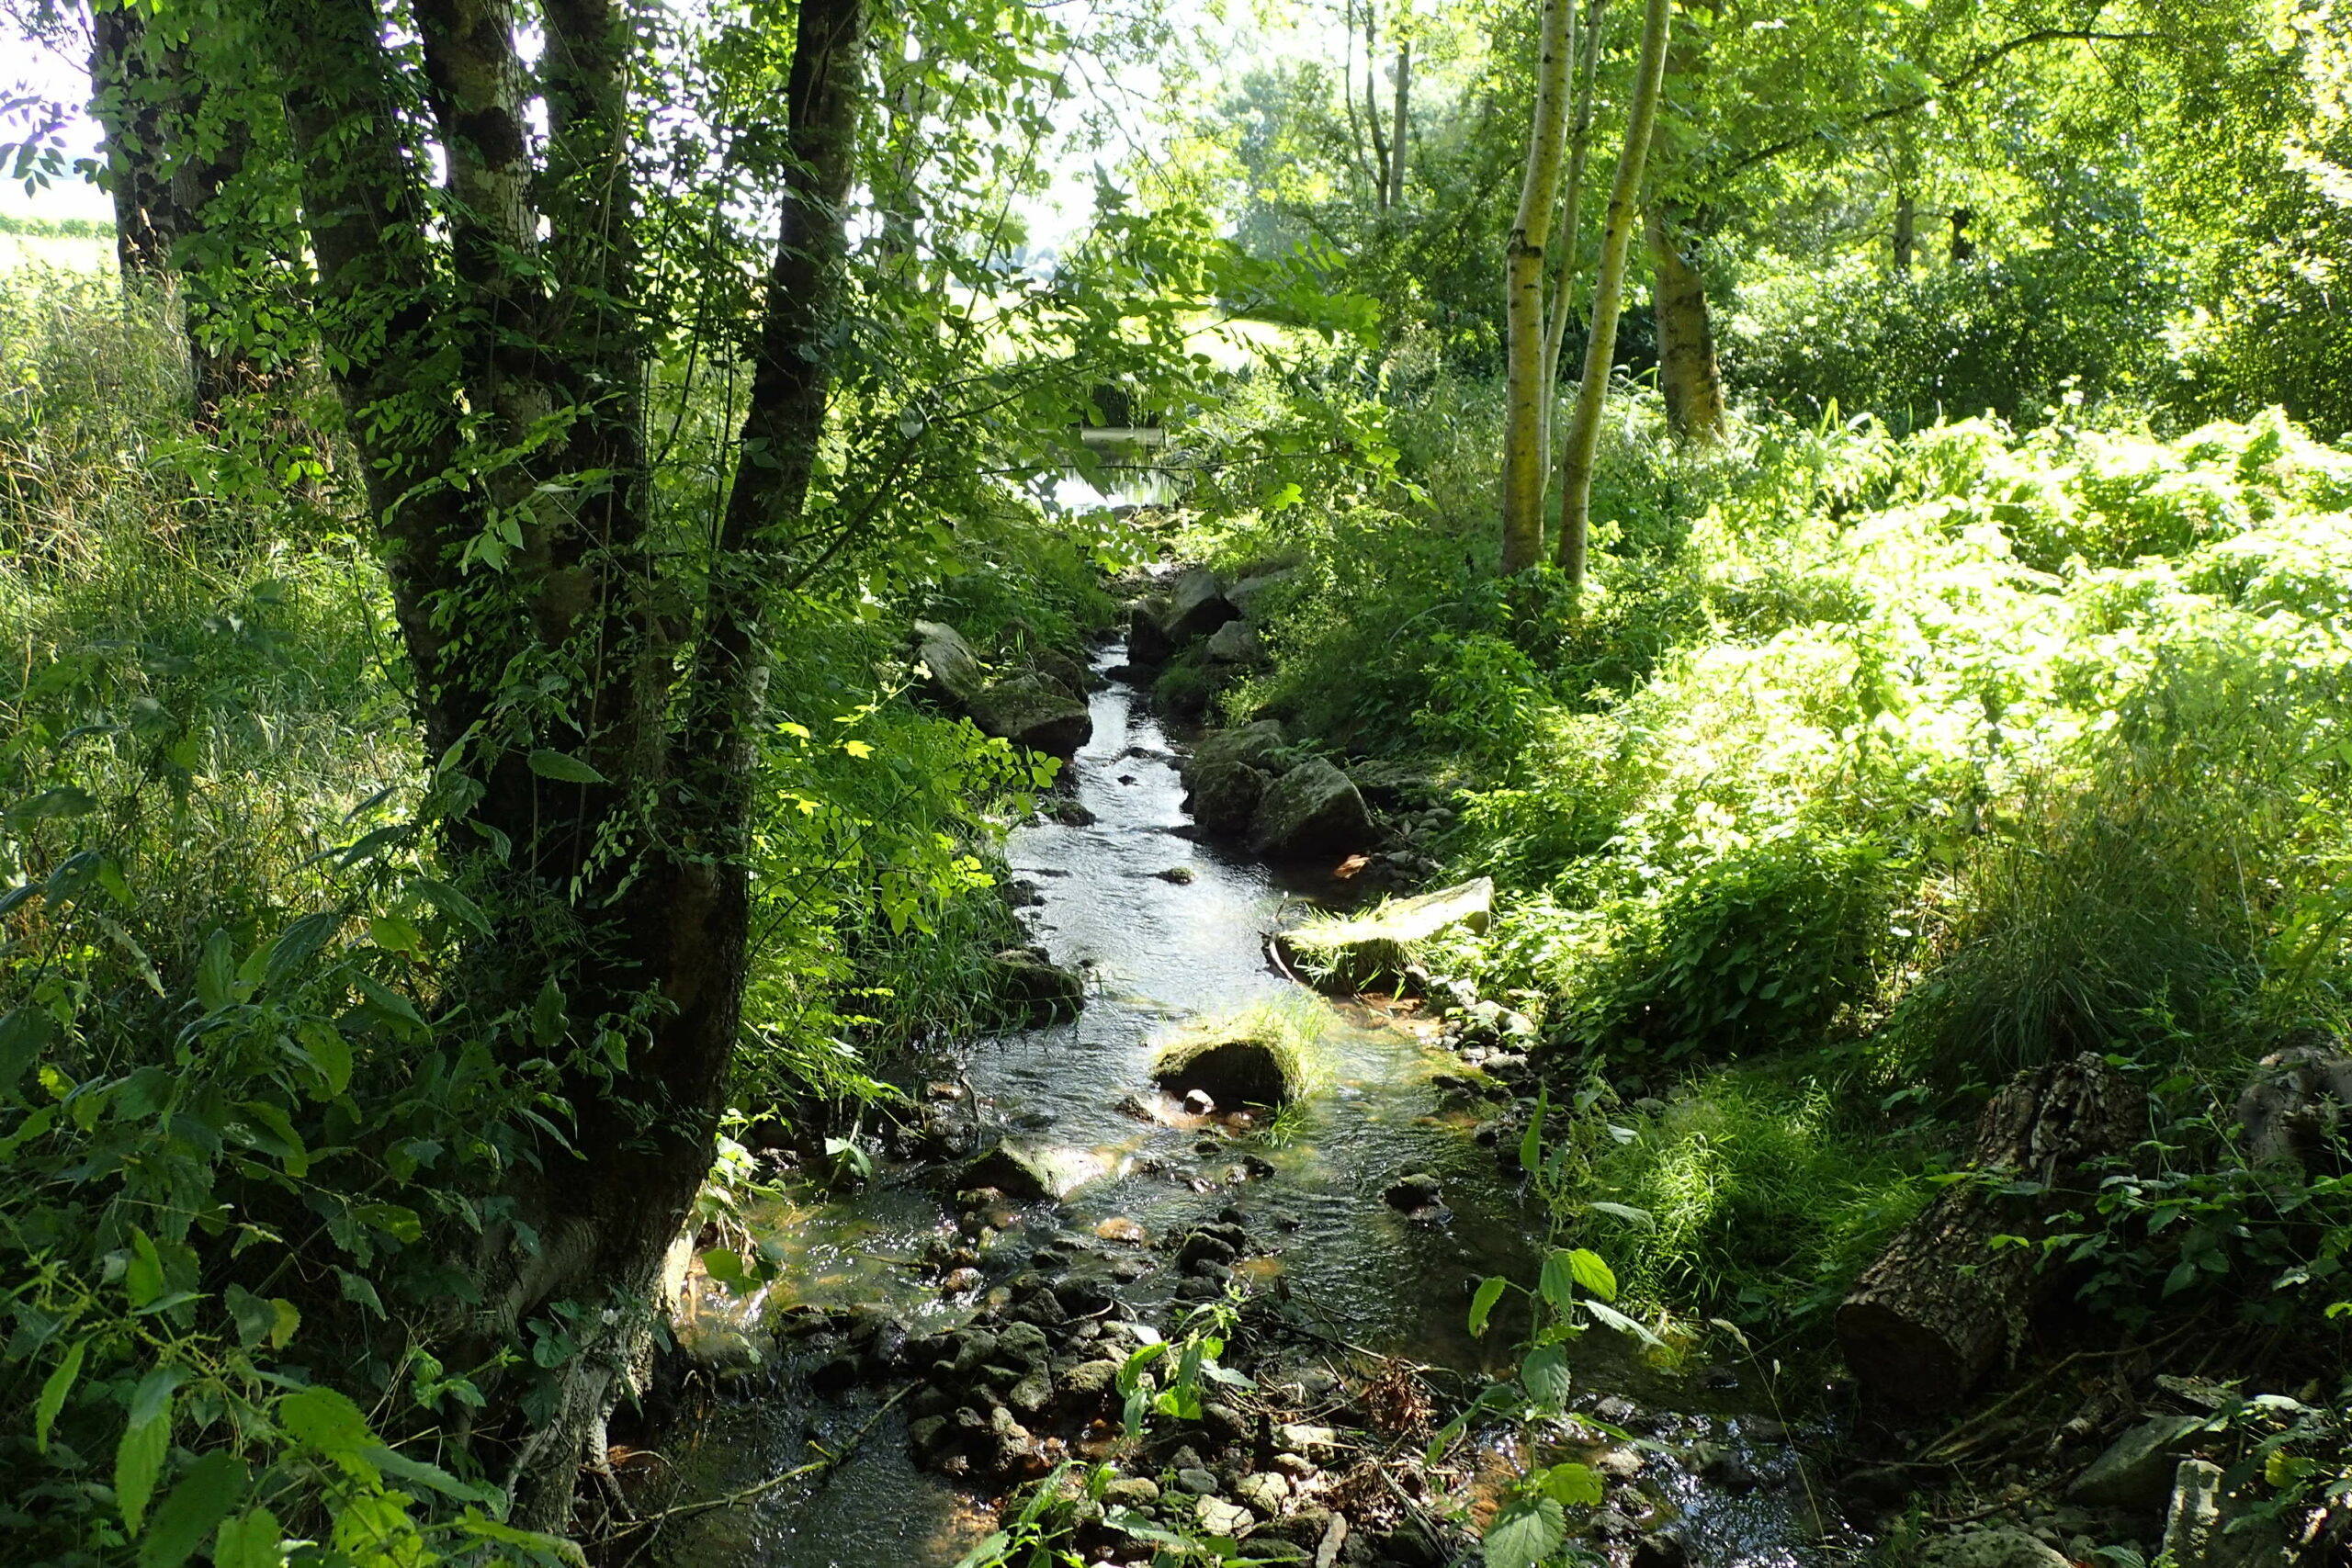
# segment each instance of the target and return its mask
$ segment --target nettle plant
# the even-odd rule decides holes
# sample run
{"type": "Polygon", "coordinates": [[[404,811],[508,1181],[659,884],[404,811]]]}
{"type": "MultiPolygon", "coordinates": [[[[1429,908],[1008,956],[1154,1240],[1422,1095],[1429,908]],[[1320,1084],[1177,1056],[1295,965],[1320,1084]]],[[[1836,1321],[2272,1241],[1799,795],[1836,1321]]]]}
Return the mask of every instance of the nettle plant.
{"type": "MultiPolygon", "coordinates": [[[[1487,1334],[1497,1310],[1510,1296],[1526,1299],[1531,1323],[1514,1377],[1491,1385],[1430,1440],[1426,1458],[1434,1464],[1466,1434],[1473,1420],[1487,1416],[1516,1427],[1515,1451],[1531,1457],[1540,1451],[1545,1428],[1566,1418],[1573,1379],[1568,1348],[1595,1323],[1657,1345],[1657,1336],[1614,1305],[1618,1292],[1613,1271],[1599,1254],[1583,1247],[1554,1247],[1546,1254],[1533,1289],[1503,1276],[1486,1277],[1475,1291],[1467,1325],[1475,1337],[1487,1334]]],[[[1604,1500],[1601,1476],[1589,1466],[1572,1460],[1526,1469],[1516,1479],[1484,1530],[1482,1545],[1487,1568],[1535,1568],[1567,1549],[1568,1509],[1597,1506],[1604,1500]]],[[[1576,1153],[1566,1141],[1546,1149],[1544,1130],[1549,1092],[1540,1094],[1519,1151],[1520,1161],[1553,1214],[1566,1213],[1576,1153]]],[[[1601,1205],[1631,1219],[1640,1213],[1616,1205],[1601,1205]]]]}

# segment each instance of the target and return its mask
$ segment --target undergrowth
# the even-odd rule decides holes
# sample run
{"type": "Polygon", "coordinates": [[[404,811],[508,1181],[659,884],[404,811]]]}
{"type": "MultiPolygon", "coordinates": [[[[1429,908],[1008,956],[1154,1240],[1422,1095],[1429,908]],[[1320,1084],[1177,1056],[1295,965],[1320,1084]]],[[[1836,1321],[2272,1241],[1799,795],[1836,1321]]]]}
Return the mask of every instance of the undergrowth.
{"type": "MultiPolygon", "coordinates": [[[[1713,451],[1678,451],[1648,395],[1627,399],[1606,436],[1595,580],[1579,601],[1550,574],[1493,580],[1491,493],[1462,478],[1493,446],[1489,425],[1394,415],[1403,454],[1396,483],[1342,482],[1304,516],[1223,515],[1196,528],[1203,551],[1229,562],[1286,547],[1295,571],[1266,613],[1272,666],[1226,697],[1228,718],[1277,714],[1329,743],[1411,758],[1453,789],[1459,819],[1439,843],[1448,876],[1492,874],[1500,890],[1492,928],[1429,943],[1423,965],[1536,1014],[1548,1073],[1614,1086],[1624,1139],[1591,1150],[1592,1190],[1656,1222],[1608,1242],[1637,1299],[1754,1324],[1813,1322],[1920,1196],[1919,1176],[1961,1151],[1975,1108],[2016,1070],[2084,1050],[2109,1053],[2205,1107],[2146,1166],[2194,1188],[2229,1152],[2214,1134],[2254,1058],[2302,1031],[2342,1034],[2352,961],[2352,455],[2316,443],[2276,412],[2164,440],[2133,423],[2063,418],[2023,436],[1987,418],[1893,434],[1876,422],[1749,415],[1713,451]]],[[[2199,1188],[2216,1229],[2240,1222],[2275,1240],[2205,1251],[2227,1264],[2177,1272],[2188,1227],[2147,1224],[2121,1198],[2085,1222],[2076,1268],[2104,1257],[2092,1299],[2120,1314],[2152,1291],[2217,1291],[2313,1326],[2342,1289],[2317,1283],[2352,1228],[2352,1202],[2314,1179],[2290,1203],[2304,1239],[2252,1216],[2254,1195],[2199,1188]]]]}

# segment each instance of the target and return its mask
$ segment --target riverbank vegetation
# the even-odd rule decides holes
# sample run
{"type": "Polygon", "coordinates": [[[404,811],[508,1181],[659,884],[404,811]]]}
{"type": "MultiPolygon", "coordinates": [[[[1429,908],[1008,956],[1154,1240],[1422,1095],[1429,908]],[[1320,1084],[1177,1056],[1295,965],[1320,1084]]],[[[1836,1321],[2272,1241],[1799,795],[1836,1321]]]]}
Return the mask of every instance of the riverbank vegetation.
{"type": "MultiPolygon", "coordinates": [[[[1738,1360],[1849,1470],[1882,1438],[1926,1457],[1853,1498],[1841,1552],[2042,1502],[2156,1398],[2195,1403],[2242,1517],[2316,1563],[2346,1540],[2352,1089],[2352,44],[2340,6],[2306,3],[1349,6],[1232,67],[1192,69],[1182,8],[533,7],[157,2],[11,10],[13,32],[88,60],[96,156],[74,170],[70,104],[9,99],[13,175],[111,188],[116,272],[0,276],[0,1521],[28,1563],[353,1564],[624,1560],[609,1422],[656,1405],[660,1303],[682,1258],[755,1286],[741,1256],[687,1229],[780,1172],[847,1188],[939,1132],[935,1048],[1069,1012],[1088,987],[1028,946],[1001,856],[1090,728],[1091,650],[1125,624],[1165,646],[1126,650],[1170,717],[1261,735],[1233,828],[1285,778],[1299,812],[1259,848],[1399,893],[1490,877],[1492,906],[1355,976],[1463,1057],[1550,1256],[1516,1382],[1447,1428],[1409,1378],[1387,1392],[1411,1440],[1566,1414],[1568,1341],[1589,1322],[1632,1332],[1664,1366],[1738,1360]],[[1909,1252],[1962,1236],[1946,1273],[2010,1291],[1955,1386],[2001,1402],[1939,1437],[1871,1389],[1845,1313],[1909,1252]],[[1993,1158],[2037,1095],[2131,1136],[1993,1158]],[[1106,142],[1127,77],[1157,84],[1133,145],[1106,142]],[[1091,159],[1094,209],[1065,234],[1041,230],[1091,159]]],[[[1488,1568],[1556,1559],[1603,1482],[1570,1460],[1392,1522],[1367,1562],[1488,1526],[1488,1568]]],[[[1096,1394],[1187,1421],[1243,1310],[1215,1301],[1164,1378],[1148,1340],[1096,1394]]],[[[994,1550],[1052,1552],[1106,1516],[1036,1493],[994,1550]]],[[[1222,1217],[1181,1244],[1211,1296],[1263,1238],[1222,1217]]],[[[1172,1516],[1127,1532],[1124,1557],[1230,1551],[1172,1516]]],[[[1437,1178],[1411,1172],[1394,1208],[1443,1224],[1437,1178]]],[[[2100,1552],[2210,1561],[2141,1527],[2100,1552]]],[[[83,227],[9,218],[0,233],[87,247],[83,227]]],[[[1215,1518],[1298,1517],[1264,1484],[1215,1518]]],[[[1311,1059],[1263,1100],[1327,1089],[1311,1059]]]]}

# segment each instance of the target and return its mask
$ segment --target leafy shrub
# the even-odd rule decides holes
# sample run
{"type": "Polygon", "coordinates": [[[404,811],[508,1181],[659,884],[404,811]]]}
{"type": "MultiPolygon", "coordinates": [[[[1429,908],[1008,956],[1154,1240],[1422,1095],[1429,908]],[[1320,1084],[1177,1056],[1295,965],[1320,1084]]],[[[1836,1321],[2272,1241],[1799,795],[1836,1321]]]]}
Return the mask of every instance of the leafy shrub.
{"type": "Polygon", "coordinates": [[[2052,249],[1891,276],[1867,257],[1850,256],[1820,267],[1769,261],[1741,283],[1722,333],[1727,376],[1737,385],[1808,419],[1831,407],[1873,412],[1901,431],[1989,412],[2008,422],[2036,423],[2074,400],[2132,392],[2161,373],[2161,330],[2175,293],[2171,281],[2139,255],[2086,266],[2081,257],[2052,249]]]}
{"type": "Polygon", "coordinates": [[[1693,1053],[1733,1056],[1752,1048],[1804,1041],[1826,1029],[1840,1007],[1868,992],[1874,934],[1884,928],[1883,852],[1869,840],[1792,834],[1738,854],[1710,859],[1661,894],[1604,911],[1610,932],[1597,951],[1554,979],[1558,994],[1547,1020],[1547,1045],[1596,1056],[1672,1061],[1693,1053]]]}
{"type": "Polygon", "coordinates": [[[1841,1110],[1829,1089],[1792,1073],[1743,1068],[1689,1082],[1655,1112],[1611,1115],[1629,1136],[1587,1134],[1582,1204],[1581,1229],[1615,1261],[1624,1290],[1634,1299],[1787,1331],[1835,1306],[1853,1280],[1928,1195],[1909,1175],[1917,1159],[1905,1159],[1867,1116],[1841,1110]],[[1594,1198],[1615,1208],[1590,1208],[1594,1198]]]}

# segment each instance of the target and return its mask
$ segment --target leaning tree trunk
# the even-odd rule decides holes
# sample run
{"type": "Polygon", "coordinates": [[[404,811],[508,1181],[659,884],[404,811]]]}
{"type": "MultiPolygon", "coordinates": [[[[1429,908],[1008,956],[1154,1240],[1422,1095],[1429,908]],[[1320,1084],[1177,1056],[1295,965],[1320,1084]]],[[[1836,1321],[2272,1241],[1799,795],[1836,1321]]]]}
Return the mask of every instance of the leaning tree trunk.
{"type": "Polygon", "coordinates": [[[2085,1171],[2093,1161],[2126,1153],[2145,1134],[2146,1107],[2143,1092],[2093,1053],[2020,1073],[1986,1105],[1979,1119],[1970,1161],[1973,1179],[1947,1187],[1863,1274],[1838,1310],[1836,1327],[1849,1367],[1867,1392],[1909,1408],[1934,1408],[1957,1402],[2020,1342],[2030,1312],[2054,1276],[2041,1267],[2038,1241],[2052,1213],[2084,1196],[2085,1171]],[[1994,1245],[1999,1237],[2019,1237],[2024,1244],[1994,1245]]]}
{"type": "Polygon", "coordinates": [[[1614,175],[1596,276],[1590,329],[1582,372],[1561,461],[1561,514],[1557,558],[1572,588],[1580,588],[1585,579],[1591,484],[1600,422],[1612,365],[1626,262],[1645,162],[1662,88],[1670,26],[1671,0],[1648,0],[1625,138],[1614,175]]]}
{"type": "Polygon", "coordinates": [[[1704,277],[1681,252],[1678,235],[1661,204],[1653,203],[1645,228],[1654,275],[1653,300],[1659,354],[1660,379],[1669,426],[1677,437],[1703,446],[1721,439],[1724,423],[1724,392],[1704,277]]]}
{"type": "Polygon", "coordinates": [[[1549,390],[1545,374],[1544,255],[1558,193],[1566,139],[1569,88],[1573,66],[1573,0],[1544,0],[1535,107],[1520,201],[1506,249],[1506,412],[1501,484],[1501,570],[1506,576],[1534,567],[1541,561],[1543,540],[1542,501],[1545,465],[1544,405],[1549,390]]]}

